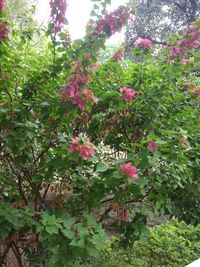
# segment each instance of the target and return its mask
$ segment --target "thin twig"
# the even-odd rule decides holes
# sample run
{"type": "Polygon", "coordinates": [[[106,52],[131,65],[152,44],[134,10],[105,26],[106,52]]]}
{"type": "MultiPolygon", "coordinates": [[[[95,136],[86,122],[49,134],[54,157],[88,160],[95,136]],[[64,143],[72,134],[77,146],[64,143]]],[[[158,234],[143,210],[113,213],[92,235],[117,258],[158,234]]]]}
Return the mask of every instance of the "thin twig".
{"type": "Polygon", "coordinates": [[[102,215],[100,219],[98,221],[98,223],[104,222],[102,221],[105,219],[112,209],[112,207],[109,207],[102,215]]]}
{"type": "Polygon", "coordinates": [[[7,245],[6,249],[5,249],[3,254],[0,258],[0,266],[3,266],[5,260],[9,250],[12,244],[12,243],[10,240],[9,243],[7,245]]]}
{"type": "Polygon", "coordinates": [[[12,249],[18,262],[19,266],[19,267],[23,267],[23,266],[20,253],[18,248],[16,244],[14,243],[16,242],[13,242],[11,248],[12,246],[12,249]]]}

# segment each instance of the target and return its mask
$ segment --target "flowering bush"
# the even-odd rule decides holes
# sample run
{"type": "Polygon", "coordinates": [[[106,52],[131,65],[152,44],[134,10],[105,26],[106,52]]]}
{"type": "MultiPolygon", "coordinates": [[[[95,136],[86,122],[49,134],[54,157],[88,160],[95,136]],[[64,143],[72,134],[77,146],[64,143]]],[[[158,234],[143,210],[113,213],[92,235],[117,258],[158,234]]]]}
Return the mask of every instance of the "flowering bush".
{"type": "Polygon", "coordinates": [[[120,92],[122,96],[121,97],[122,99],[128,102],[132,101],[137,95],[137,93],[134,89],[125,87],[121,88],[120,87],[120,92]]]}
{"type": "Polygon", "coordinates": [[[1,22],[0,23],[0,42],[5,41],[7,39],[8,35],[9,28],[8,27],[5,23],[1,22]]]}
{"type": "Polygon", "coordinates": [[[149,143],[147,149],[148,147],[148,150],[153,152],[154,151],[158,150],[158,146],[156,144],[152,139],[149,143]]]}
{"type": "Polygon", "coordinates": [[[129,162],[125,164],[123,164],[120,166],[121,172],[122,175],[126,175],[133,179],[134,180],[138,178],[138,171],[136,167],[130,162],[129,162]]]}
{"type": "Polygon", "coordinates": [[[136,40],[135,45],[136,48],[138,48],[151,49],[153,46],[153,44],[151,40],[147,39],[138,38],[140,39],[136,40]]]}
{"type": "MultiPolygon", "coordinates": [[[[143,53],[142,61],[135,64],[111,60],[99,66],[98,59],[98,51],[104,47],[106,38],[122,28],[129,16],[129,8],[122,7],[111,13],[105,13],[105,6],[110,1],[96,1],[95,10],[99,9],[102,17],[97,16],[93,21],[94,28],[89,27],[85,38],[66,45],[66,33],[61,31],[66,21],[63,17],[67,1],[51,1],[52,18],[47,35],[42,39],[38,36],[40,44],[35,43],[36,34],[40,30],[33,27],[22,33],[21,29],[15,29],[8,39],[6,34],[0,45],[0,73],[1,77],[0,90],[1,101],[0,108],[0,227],[0,242],[4,248],[1,253],[0,266],[5,263],[9,250],[13,251],[20,266],[26,265],[22,260],[27,259],[30,266],[78,266],[86,261],[90,257],[98,257],[98,251],[102,248],[106,235],[112,225],[116,231],[123,232],[126,244],[147,234],[146,223],[147,217],[162,214],[178,217],[194,224],[199,221],[199,137],[199,102],[198,93],[199,87],[198,64],[199,52],[194,50],[185,55],[185,59],[194,58],[184,64],[179,60],[171,62],[163,59],[170,54],[168,48],[156,57],[152,56],[149,49],[135,48],[143,53]],[[185,83],[194,83],[195,91],[185,90],[185,83]],[[117,217],[112,215],[114,202],[118,205],[117,217]]],[[[6,25],[2,18],[1,25],[6,25]]]]}
{"type": "Polygon", "coordinates": [[[5,41],[7,39],[8,35],[9,28],[5,23],[1,21],[1,16],[5,6],[5,0],[0,0],[0,42],[5,41]]]}
{"type": "Polygon", "coordinates": [[[68,23],[66,18],[65,15],[67,7],[67,1],[65,0],[50,0],[51,16],[51,22],[53,26],[52,32],[55,33],[57,33],[61,31],[64,26],[64,25],[68,23]]]}
{"type": "Polygon", "coordinates": [[[0,3],[0,11],[1,13],[4,9],[5,4],[5,0],[1,0],[0,3]]]}
{"type": "Polygon", "coordinates": [[[180,60],[184,63],[188,62],[187,61],[185,57],[188,52],[199,47],[200,41],[200,21],[195,21],[197,22],[193,22],[188,31],[179,39],[174,42],[170,43],[170,41],[166,46],[169,50],[170,55],[165,59],[170,60],[180,60]]]}
{"type": "Polygon", "coordinates": [[[99,32],[104,33],[108,36],[110,36],[118,31],[123,27],[130,17],[130,9],[126,6],[121,6],[116,10],[112,12],[109,13],[94,26],[94,29],[99,32]]]}
{"type": "Polygon", "coordinates": [[[71,145],[69,149],[70,154],[71,153],[75,152],[79,153],[84,160],[88,160],[89,159],[94,155],[95,151],[92,144],[88,141],[90,140],[86,140],[86,144],[80,142],[79,137],[75,137],[72,144],[71,145]]]}

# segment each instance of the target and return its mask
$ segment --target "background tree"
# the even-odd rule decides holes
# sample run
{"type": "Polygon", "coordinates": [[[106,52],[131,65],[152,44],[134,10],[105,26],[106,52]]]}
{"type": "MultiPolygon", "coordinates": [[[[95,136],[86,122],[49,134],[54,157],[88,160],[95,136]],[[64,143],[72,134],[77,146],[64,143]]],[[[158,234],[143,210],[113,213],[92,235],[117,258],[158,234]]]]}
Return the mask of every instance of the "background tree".
{"type": "Polygon", "coordinates": [[[16,22],[21,22],[25,23],[25,19],[28,17],[32,17],[33,19],[32,12],[33,8],[35,11],[35,7],[36,1],[34,0],[7,0],[6,3],[5,9],[7,16],[8,19],[13,20],[16,22]]]}
{"type": "Polygon", "coordinates": [[[200,13],[200,1],[198,0],[156,0],[153,1],[149,0],[136,0],[131,2],[132,5],[135,5],[136,11],[135,20],[129,23],[128,27],[125,34],[126,38],[125,45],[127,54],[130,55],[130,52],[137,38],[147,38],[151,40],[156,44],[162,44],[166,39],[170,35],[174,33],[183,33],[189,26],[193,21],[199,17],[200,13]]]}

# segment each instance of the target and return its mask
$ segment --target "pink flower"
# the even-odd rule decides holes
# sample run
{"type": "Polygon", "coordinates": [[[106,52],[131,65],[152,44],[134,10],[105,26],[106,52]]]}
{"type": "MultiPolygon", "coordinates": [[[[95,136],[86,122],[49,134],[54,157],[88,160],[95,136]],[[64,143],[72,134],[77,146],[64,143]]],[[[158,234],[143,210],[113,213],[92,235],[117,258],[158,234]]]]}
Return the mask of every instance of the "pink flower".
{"type": "Polygon", "coordinates": [[[77,152],[78,151],[79,143],[78,145],[79,141],[79,137],[75,137],[73,140],[73,141],[70,147],[69,146],[69,151],[70,153],[77,152]]]}
{"type": "Polygon", "coordinates": [[[79,146],[79,152],[81,156],[84,160],[88,160],[90,158],[94,155],[95,151],[92,145],[90,143],[87,147],[85,144],[83,144],[79,146]]]}
{"type": "Polygon", "coordinates": [[[200,97],[200,90],[196,90],[195,93],[198,98],[200,97]]]}
{"type": "Polygon", "coordinates": [[[134,89],[126,87],[122,87],[124,88],[120,88],[121,98],[127,102],[129,102],[133,100],[137,95],[137,93],[134,89]]]}
{"type": "Polygon", "coordinates": [[[97,97],[94,96],[93,92],[87,89],[84,89],[83,92],[83,94],[86,98],[87,102],[92,103],[98,103],[98,101],[99,101],[97,97]]]}
{"type": "Polygon", "coordinates": [[[182,48],[181,48],[177,46],[178,47],[175,47],[170,50],[170,54],[173,56],[176,56],[177,54],[182,55],[183,53],[183,52],[182,48]]]}
{"type": "Polygon", "coordinates": [[[126,175],[133,179],[134,180],[136,180],[138,177],[138,170],[131,162],[127,162],[129,163],[123,164],[120,166],[121,171],[121,175],[126,175]]]}
{"type": "Polygon", "coordinates": [[[156,145],[155,141],[151,140],[149,143],[147,148],[148,150],[154,152],[152,151],[157,151],[158,150],[158,146],[156,145]]]}
{"type": "Polygon", "coordinates": [[[84,55],[85,59],[89,60],[91,58],[91,54],[89,52],[84,55]]]}
{"type": "Polygon", "coordinates": [[[87,160],[93,156],[95,152],[93,145],[90,143],[89,138],[88,140],[87,138],[85,143],[81,143],[80,139],[79,137],[75,137],[73,140],[73,141],[71,145],[68,150],[71,153],[75,152],[79,154],[80,154],[81,157],[85,160],[87,160]]]}
{"type": "Polygon", "coordinates": [[[4,8],[5,4],[5,0],[0,0],[0,12],[2,12],[4,8]]]}
{"type": "Polygon", "coordinates": [[[7,39],[8,35],[9,27],[5,24],[1,22],[0,23],[0,42],[5,41],[3,40],[7,39]]]}
{"type": "Polygon", "coordinates": [[[84,110],[86,105],[86,102],[82,99],[80,95],[76,94],[72,99],[72,103],[76,105],[77,105],[77,106],[80,110],[84,110]]]}
{"type": "Polygon", "coordinates": [[[60,32],[64,25],[68,23],[66,18],[65,17],[66,10],[67,8],[67,4],[66,0],[50,0],[50,4],[51,12],[50,17],[51,15],[51,22],[53,25],[53,27],[52,32],[56,34],[56,33],[60,32]]]}
{"type": "Polygon", "coordinates": [[[187,59],[183,58],[181,59],[183,60],[181,60],[184,65],[188,63],[187,59]]]}
{"type": "Polygon", "coordinates": [[[91,104],[98,103],[98,98],[94,96],[93,92],[85,88],[88,83],[89,78],[90,78],[89,74],[91,70],[89,66],[89,70],[84,70],[83,72],[83,67],[82,67],[80,62],[76,60],[75,64],[79,64],[81,65],[76,67],[72,70],[75,70],[79,73],[75,73],[68,76],[68,79],[65,85],[63,86],[61,95],[62,99],[62,102],[65,103],[70,102],[77,106],[80,110],[84,110],[87,104],[91,104]]]}
{"type": "Polygon", "coordinates": [[[173,44],[175,45],[169,44],[168,47],[171,57],[171,59],[176,60],[182,60],[183,65],[184,64],[188,63],[187,59],[184,58],[185,53],[189,50],[198,48],[200,43],[200,24],[195,22],[190,26],[188,31],[183,35],[183,38],[178,41],[178,43],[173,44]]]}
{"type": "MultiPolygon", "coordinates": [[[[120,31],[123,26],[128,20],[130,17],[130,10],[129,8],[125,6],[122,6],[110,13],[105,15],[105,17],[98,22],[96,23],[98,24],[94,25],[94,29],[99,32],[106,34],[109,37],[113,34],[118,31],[120,31]]],[[[94,33],[91,34],[94,35],[94,33]]]]}
{"type": "Polygon", "coordinates": [[[136,40],[135,45],[136,48],[140,48],[151,49],[153,46],[152,41],[148,39],[144,39],[140,38],[136,40]]]}
{"type": "Polygon", "coordinates": [[[67,83],[63,86],[62,91],[62,101],[63,103],[71,101],[75,106],[76,104],[78,108],[82,110],[84,110],[88,100],[89,101],[92,103],[97,103],[97,98],[95,98],[92,92],[88,90],[83,90],[83,95],[82,92],[82,87],[83,87],[88,84],[88,77],[82,75],[78,73],[78,74],[69,75],[67,83]],[[83,98],[84,94],[86,97],[86,99],[83,98]]]}
{"type": "Polygon", "coordinates": [[[101,66],[100,63],[93,63],[91,66],[91,68],[92,70],[97,68],[101,66]]]}
{"type": "Polygon", "coordinates": [[[187,46],[187,42],[188,43],[186,39],[180,39],[179,41],[180,45],[185,46],[187,46]]]}

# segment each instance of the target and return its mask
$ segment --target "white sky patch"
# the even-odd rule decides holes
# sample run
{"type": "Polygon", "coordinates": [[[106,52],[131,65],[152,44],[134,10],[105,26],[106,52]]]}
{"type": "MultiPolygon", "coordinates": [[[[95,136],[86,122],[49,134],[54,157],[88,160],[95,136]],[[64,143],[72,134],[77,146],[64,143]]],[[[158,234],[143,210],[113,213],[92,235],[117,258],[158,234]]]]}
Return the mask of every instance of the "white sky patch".
{"type": "MultiPolygon", "coordinates": [[[[78,39],[84,37],[86,25],[90,17],[90,13],[94,2],[93,2],[89,0],[67,0],[68,4],[66,17],[67,17],[69,23],[68,28],[70,32],[71,36],[73,40],[78,39]]],[[[43,21],[47,24],[49,17],[50,13],[49,0],[39,0],[36,2],[38,2],[37,6],[38,10],[37,14],[41,21],[43,21]]],[[[109,44],[117,44],[124,40],[123,39],[123,33],[118,33],[114,35],[116,36],[112,36],[109,41],[109,44]]],[[[117,8],[118,6],[123,5],[127,3],[127,0],[111,0],[112,3],[109,9],[111,11],[117,8]]]]}

